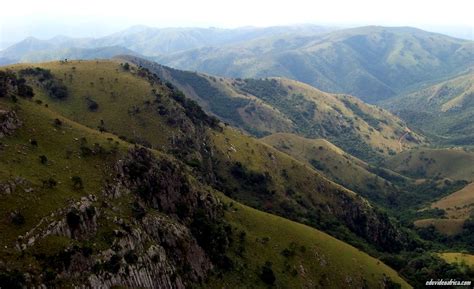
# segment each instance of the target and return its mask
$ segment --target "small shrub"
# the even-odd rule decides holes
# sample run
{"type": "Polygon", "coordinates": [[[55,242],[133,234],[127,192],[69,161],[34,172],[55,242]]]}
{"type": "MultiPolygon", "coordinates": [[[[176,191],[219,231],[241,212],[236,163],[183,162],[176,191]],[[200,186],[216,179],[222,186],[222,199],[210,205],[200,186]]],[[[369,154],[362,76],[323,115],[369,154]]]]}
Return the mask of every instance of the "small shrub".
{"type": "Polygon", "coordinates": [[[261,269],[259,275],[260,279],[265,283],[269,285],[274,285],[276,280],[276,278],[272,268],[272,263],[268,261],[261,267],[261,269]]]}
{"type": "Polygon", "coordinates": [[[50,177],[51,178],[42,181],[43,184],[43,188],[48,188],[50,189],[56,187],[57,183],[57,182],[54,178],[50,177]]]}
{"type": "Polygon", "coordinates": [[[73,184],[74,189],[78,190],[83,189],[83,182],[81,178],[82,177],[77,176],[73,176],[71,179],[73,184]]]}
{"type": "Polygon", "coordinates": [[[40,154],[39,159],[41,163],[41,164],[46,165],[48,163],[48,159],[45,155],[41,155],[40,154]]]}

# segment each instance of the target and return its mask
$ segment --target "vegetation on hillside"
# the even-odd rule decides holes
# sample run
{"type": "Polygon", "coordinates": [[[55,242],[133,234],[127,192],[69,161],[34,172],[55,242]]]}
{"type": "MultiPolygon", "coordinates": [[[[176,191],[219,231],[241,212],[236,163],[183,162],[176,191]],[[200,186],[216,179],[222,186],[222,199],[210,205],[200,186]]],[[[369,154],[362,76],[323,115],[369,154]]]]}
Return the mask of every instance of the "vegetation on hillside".
{"type": "Polygon", "coordinates": [[[156,73],[162,78],[168,80],[198,101],[208,113],[214,114],[221,119],[256,136],[263,136],[278,132],[290,132],[313,138],[326,138],[350,153],[365,160],[376,161],[387,155],[424,143],[424,138],[408,129],[404,123],[386,111],[366,104],[350,96],[329,94],[298,82],[285,79],[229,79],[204,75],[192,72],[185,72],[162,66],[153,62],[134,57],[126,57],[121,58],[147,68],[156,73]]]}
{"type": "MultiPolygon", "coordinates": [[[[0,161],[0,209],[3,217],[0,223],[2,234],[0,256],[2,263],[0,285],[7,288],[27,286],[71,287],[80,285],[179,288],[190,286],[217,287],[223,282],[243,288],[265,288],[269,285],[285,286],[297,282],[303,286],[320,282],[337,288],[341,285],[379,287],[398,284],[405,288],[411,287],[392,270],[375,259],[317,230],[248,208],[224,197],[206,184],[204,159],[191,162],[189,156],[197,156],[198,149],[190,144],[189,151],[183,155],[175,150],[180,144],[177,126],[188,134],[199,127],[209,130],[213,138],[224,140],[229,134],[228,129],[223,136],[219,126],[173,88],[155,82],[153,86],[142,79],[153,76],[132,66],[129,71],[121,71],[125,65],[115,62],[45,64],[41,69],[49,69],[56,81],[59,75],[73,75],[73,81],[63,81],[69,91],[67,97],[60,99],[51,96],[46,88],[32,74],[25,77],[35,93],[32,100],[17,95],[17,99],[2,95],[0,102],[2,110],[11,112],[0,120],[5,133],[1,138],[0,161]],[[160,117],[159,109],[153,113],[173,137],[161,140],[170,147],[156,145],[166,134],[149,139],[151,149],[124,141],[133,138],[129,132],[122,137],[112,133],[120,128],[107,115],[111,112],[123,117],[141,113],[134,109],[121,114],[119,108],[104,100],[121,85],[134,87],[119,101],[135,100],[144,101],[160,93],[160,103],[166,110],[177,109],[181,121],[176,124],[160,117]],[[98,113],[108,131],[97,129],[95,120],[80,117],[75,108],[90,118],[98,113]],[[91,112],[86,101],[88,96],[100,105],[91,112]],[[277,228],[286,230],[291,239],[284,239],[277,228]],[[320,259],[319,265],[309,261],[317,252],[320,259]],[[95,74],[86,73],[89,66],[94,67],[95,74]],[[257,243],[261,249],[265,254],[256,254],[257,243]],[[337,266],[339,274],[329,274],[337,266]],[[96,73],[104,68],[105,74],[96,73]],[[75,118],[88,126],[70,119],[75,118]],[[338,254],[343,249],[347,254],[338,254]]],[[[254,183],[270,177],[239,165],[232,170],[235,179],[248,179],[245,185],[253,188],[254,183]]],[[[8,77],[8,94],[17,94],[12,78],[8,77]]],[[[320,178],[328,191],[336,186],[320,178]]],[[[130,121],[126,128],[138,129],[138,125],[130,121]]],[[[221,154],[227,147],[218,147],[218,143],[213,143],[221,154]]],[[[307,171],[308,176],[319,178],[317,174],[307,171]]],[[[288,167],[289,175],[299,174],[288,167]]],[[[275,150],[275,160],[282,158],[275,150]]],[[[19,72],[26,67],[14,67],[19,72]]]]}

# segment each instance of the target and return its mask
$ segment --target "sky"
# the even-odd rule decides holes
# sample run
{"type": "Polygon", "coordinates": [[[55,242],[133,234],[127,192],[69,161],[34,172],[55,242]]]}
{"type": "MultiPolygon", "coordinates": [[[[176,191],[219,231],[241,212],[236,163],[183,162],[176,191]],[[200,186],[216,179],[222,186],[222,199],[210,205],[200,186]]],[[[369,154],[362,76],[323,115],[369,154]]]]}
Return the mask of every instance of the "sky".
{"type": "Polygon", "coordinates": [[[432,31],[464,29],[464,33],[472,33],[474,26],[474,0],[451,0],[447,1],[431,0],[289,0],[282,1],[278,0],[269,1],[265,0],[153,0],[114,1],[102,0],[78,0],[74,1],[54,0],[17,0],[2,2],[0,13],[0,45],[18,41],[28,36],[34,36],[40,38],[50,38],[59,34],[75,37],[98,37],[118,31],[134,25],[144,25],[156,27],[188,27],[192,26],[229,28],[245,26],[266,26],[308,23],[315,24],[341,26],[381,25],[390,26],[412,26],[428,29],[432,31]]]}

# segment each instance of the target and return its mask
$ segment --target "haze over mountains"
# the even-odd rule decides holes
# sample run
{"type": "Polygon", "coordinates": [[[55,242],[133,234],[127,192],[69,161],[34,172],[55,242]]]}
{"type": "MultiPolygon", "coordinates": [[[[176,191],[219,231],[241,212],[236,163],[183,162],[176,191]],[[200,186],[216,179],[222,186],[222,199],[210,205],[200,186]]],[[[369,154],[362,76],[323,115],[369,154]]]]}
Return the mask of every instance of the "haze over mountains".
{"type": "Polygon", "coordinates": [[[0,52],[0,60],[5,63],[40,61],[64,58],[80,58],[84,59],[105,58],[120,54],[134,54],[150,57],[160,63],[181,69],[199,71],[222,76],[235,77],[269,77],[280,76],[304,82],[327,92],[344,93],[355,95],[366,101],[374,103],[414,89],[425,83],[430,83],[462,72],[473,66],[474,50],[472,41],[458,39],[409,27],[392,28],[372,26],[339,30],[334,28],[308,25],[259,28],[220,29],[216,28],[169,28],[161,29],[138,26],[99,39],[76,39],[65,37],[56,37],[49,40],[41,40],[29,38],[0,52]]]}

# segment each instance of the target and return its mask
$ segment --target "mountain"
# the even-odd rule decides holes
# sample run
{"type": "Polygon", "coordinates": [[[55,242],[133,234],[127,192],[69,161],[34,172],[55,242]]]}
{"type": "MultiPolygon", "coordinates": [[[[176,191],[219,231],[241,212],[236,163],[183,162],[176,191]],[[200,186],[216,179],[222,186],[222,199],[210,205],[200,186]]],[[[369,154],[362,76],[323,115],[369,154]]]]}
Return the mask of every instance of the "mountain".
{"type": "MultiPolygon", "coordinates": [[[[0,51],[0,64],[6,64],[22,62],[37,62],[53,60],[59,60],[64,58],[85,59],[93,59],[95,50],[104,50],[113,47],[121,47],[123,54],[154,56],[188,50],[205,46],[220,46],[230,44],[234,44],[265,37],[289,35],[316,35],[335,30],[335,28],[311,25],[295,25],[293,26],[280,26],[260,28],[254,27],[248,27],[232,29],[208,28],[155,28],[144,26],[137,26],[100,38],[72,38],[65,36],[58,36],[45,40],[29,37],[0,51]],[[78,54],[78,50],[82,52],[81,57],[76,58],[78,54]],[[90,56],[88,49],[92,49],[90,56]],[[68,53],[71,49],[73,53],[68,53]]],[[[103,54],[103,58],[110,58],[116,54],[103,54]]]]}
{"type": "Polygon", "coordinates": [[[345,93],[355,95],[368,102],[374,103],[417,88],[424,83],[429,83],[459,73],[473,65],[473,41],[458,39],[409,27],[388,27],[370,26],[350,29],[339,30],[317,36],[301,36],[269,37],[239,44],[220,47],[208,47],[157,57],[158,62],[180,69],[190,70],[231,77],[257,78],[278,76],[294,79],[311,85],[328,92],[345,93]]]}
{"type": "MultiPolygon", "coordinates": [[[[409,27],[387,27],[373,26],[345,29],[339,29],[310,25],[297,25],[260,28],[250,27],[231,29],[209,28],[154,28],[143,26],[136,26],[111,35],[95,39],[77,39],[61,36],[46,40],[29,38],[0,52],[1,63],[11,63],[33,61],[56,60],[69,55],[61,52],[67,49],[98,49],[102,47],[122,47],[130,50],[129,54],[140,54],[172,67],[230,77],[240,78],[283,77],[304,82],[324,91],[354,95],[369,103],[374,103],[416,90],[424,85],[429,84],[455,76],[473,65],[473,41],[454,38],[409,27]]],[[[93,59],[85,51],[84,58],[93,59]]]]}
{"type": "Polygon", "coordinates": [[[151,70],[165,80],[171,82],[200,104],[206,111],[235,126],[239,127],[256,136],[262,136],[278,132],[287,132],[296,133],[309,138],[326,138],[349,153],[365,160],[371,160],[392,154],[424,143],[424,138],[408,128],[405,123],[387,111],[372,105],[368,105],[356,98],[346,95],[326,93],[303,83],[283,78],[259,79],[231,79],[173,69],[150,61],[134,57],[119,56],[122,58],[151,70]]]}
{"type": "Polygon", "coordinates": [[[209,46],[222,46],[235,44],[262,38],[287,35],[316,35],[335,30],[335,28],[322,26],[310,25],[295,25],[293,26],[253,27],[245,27],[232,29],[212,28],[155,28],[144,26],[135,26],[120,32],[95,40],[93,45],[97,47],[104,46],[119,45],[148,56],[166,55],[172,53],[209,46]]]}
{"type": "Polygon", "coordinates": [[[226,197],[219,191],[251,205],[319,227],[334,234],[344,235],[376,248],[393,252],[404,246],[404,235],[391,220],[359,196],[329,181],[310,168],[266,145],[221,124],[215,119],[206,115],[199,107],[170,85],[163,83],[149,71],[117,61],[70,61],[39,64],[39,67],[24,65],[11,66],[9,72],[0,72],[0,139],[0,207],[1,215],[0,284],[5,288],[38,287],[70,287],[79,286],[102,287],[120,286],[154,288],[220,287],[247,288],[266,288],[270,285],[286,287],[296,284],[307,286],[317,283],[330,288],[349,286],[374,288],[400,285],[404,288],[411,287],[391,269],[372,257],[315,229],[252,209],[226,197]]]}
{"type": "Polygon", "coordinates": [[[49,40],[40,40],[32,37],[28,38],[23,41],[13,45],[2,51],[0,51],[0,64],[9,64],[21,62],[34,62],[69,59],[99,59],[110,58],[116,55],[124,54],[139,55],[139,54],[126,48],[121,47],[116,45],[112,46],[93,47],[89,43],[90,39],[74,39],[62,36],[58,36],[49,40]]]}
{"type": "Polygon", "coordinates": [[[420,129],[431,136],[436,141],[444,144],[461,145],[467,145],[472,144],[474,137],[474,125],[472,121],[474,117],[474,74],[471,68],[467,73],[456,77],[399,97],[387,101],[384,106],[404,119],[411,125],[420,129]]]}

